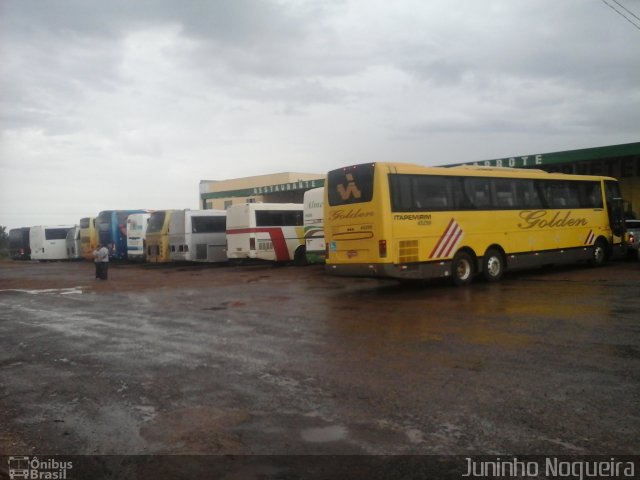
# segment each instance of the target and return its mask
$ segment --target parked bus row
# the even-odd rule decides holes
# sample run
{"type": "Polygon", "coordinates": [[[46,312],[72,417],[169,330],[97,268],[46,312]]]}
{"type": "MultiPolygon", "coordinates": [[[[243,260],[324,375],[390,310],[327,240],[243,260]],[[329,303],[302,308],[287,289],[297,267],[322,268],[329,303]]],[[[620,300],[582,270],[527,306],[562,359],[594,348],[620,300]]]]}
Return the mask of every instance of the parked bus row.
{"type": "MultiPolygon", "coordinates": [[[[94,244],[90,232],[92,225],[100,242],[109,246],[112,258],[144,259],[149,262],[189,261],[214,262],[259,259],[278,262],[325,262],[327,273],[348,276],[365,276],[407,279],[451,278],[455,284],[464,285],[481,275],[488,281],[498,281],[506,271],[546,265],[586,261],[599,266],[608,259],[625,256],[628,246],[623,202],[617,180],[611,177],[557,174],[539,170],[489,167],[432,167],[395,163],[371,163],[345,167],[328,172],[325,187],[306,192],[303,204],[273,204],[251,203],[233,205],[225,211],[198,211],[184,210],[101,212],[97,219],[82,219],[79,232],[68,234],[79,238],[81,255],[86,257],[94,244]]],[[[42,258],[43,248],[36,245],[43,236],[64,239],[69,227],[57,227],[49,232],[43,227],[32,227],[31,258],[42,258]]]]}
{"type": "Polygon", "coordinates": [[[303,204],[286,204],[250,203],[233,205],[227,210],[182,210],[174,209],[153,211],[141,210],[104,210],[95,217],[81,218],[78,225],[24,227],[10,231],[10,250],[12,258],[40,260],[84,259],[91,260],[97,244],[107,246],[111,260],[145,261],[152,263],[179,262],[242,262],[248,260],[263,260],[277,262],[314,263],[323,261],[325,252],[323,237],[323,188],[306,191],[303,204]]]}

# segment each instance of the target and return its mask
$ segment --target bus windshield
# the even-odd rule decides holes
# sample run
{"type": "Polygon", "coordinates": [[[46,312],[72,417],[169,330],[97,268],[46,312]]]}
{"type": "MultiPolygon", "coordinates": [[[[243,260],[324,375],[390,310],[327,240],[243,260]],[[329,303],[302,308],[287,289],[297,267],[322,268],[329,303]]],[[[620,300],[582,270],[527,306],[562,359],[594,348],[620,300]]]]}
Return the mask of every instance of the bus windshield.
{"type": "Polygon", "coordinates": [[[45,240],[59,240],[66,239],[69,228],[46,228],[45,231],[45,240]]]}
{"type": "Polygon", "coordinates": [[[375,164],[362,164],[335,170],[328,173],[328,201],[330,206],[335,206],[358,203],[367,202],[371,201],[373,197],[374,175],[375,164]]]}
{"type": "Polygon", "coordinates": [[[109,232],[110,234],[111,229],[111,225],[112,211],[104,211],[99,214],[96,222],[99,232],[109,232]]]}
{"type": "Polygon", "coordinates": [[[162,211],[153,212],[150,217],[147,230],[147,234],[152,233],[160,232],[163,227],[166,215],[166,212],[162,211]]]}

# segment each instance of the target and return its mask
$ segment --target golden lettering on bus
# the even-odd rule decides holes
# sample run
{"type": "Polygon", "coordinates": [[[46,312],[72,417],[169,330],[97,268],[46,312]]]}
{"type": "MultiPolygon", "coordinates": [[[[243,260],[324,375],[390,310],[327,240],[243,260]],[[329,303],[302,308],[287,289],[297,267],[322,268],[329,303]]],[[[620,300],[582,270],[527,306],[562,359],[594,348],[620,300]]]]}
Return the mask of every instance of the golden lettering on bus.
{"type": "Polygon", "coordinates": [[[551,217],[549,211],[545,210],[528,210],[524,211],[520,211],[519,217],[525,222],[517,224],[520,229],[543,228],[572,227],[581,226],[587,226],[588,222],[586,218],[572,216],[572,211],[556,212],[551,217]]]}
{"type": "Polygon", "coordinates": [[[359,208],[357,209],[341,209],[335,210],[330,212],[330,220],[334,221],[337,220],[341,220],[356,219],[368,217],[374,217],[374,211],[364,211],[359,208]]]}
{"type": "Polygon", "coordinates": [[[337,190],[342,200],[346,201],[353,195],[354,198],[357,199],[361,198],[361,192],[358,188],[351,173],[346,174],[347,185],[346,189],[343,184],[337,184],[337,190]]]}

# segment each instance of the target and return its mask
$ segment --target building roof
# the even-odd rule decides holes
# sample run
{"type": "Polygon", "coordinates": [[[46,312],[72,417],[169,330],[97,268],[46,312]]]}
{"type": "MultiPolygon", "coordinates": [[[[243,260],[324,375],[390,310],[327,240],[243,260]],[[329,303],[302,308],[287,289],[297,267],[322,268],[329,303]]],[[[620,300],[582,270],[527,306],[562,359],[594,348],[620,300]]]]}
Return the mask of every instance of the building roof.
{"type": "Polygon", "coordinates": [[[528,167],[549,165],[612,158],[640,156],[640,142],[631,143],[564,151],[514,156],[504,158],[462,163],[446,166],[469,165],[497,166],[514,167],[528,167]]]}

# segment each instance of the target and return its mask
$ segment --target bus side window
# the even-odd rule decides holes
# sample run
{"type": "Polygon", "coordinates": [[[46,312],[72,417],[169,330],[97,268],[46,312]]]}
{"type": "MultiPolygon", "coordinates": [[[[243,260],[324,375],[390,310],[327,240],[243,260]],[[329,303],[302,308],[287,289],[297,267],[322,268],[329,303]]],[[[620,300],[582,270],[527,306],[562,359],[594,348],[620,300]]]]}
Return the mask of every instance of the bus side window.
{"type": "Polygon", "coordinates": [[[514,182],[510,179],[493,179],[492,183],[494,191],[494,204],[499,208],[507,208],[505,209],[513,208],[515,205],[514,182]]]}
{"type": "Polygon", "coordinates": [[[600,187],[600,183],[596,182],[580,182],[580,198],[581,206],[585,208],[603,208],[602,199],[602,192],[600,187]]]}
{"type": "Polygon", "coordinates": [[[490,183],[490,179],[481,177],[471,177],[463,179],[465,190],[473,205],[473,208],[478,209],[489,209],[491,206],[490,183]]]}
{"type": "Polygon", "coordinates": [[[413,191],[411,181],[411,177],[408,175],[403,175],[391,174],[389,177],[389,185],[391,193],[392,207],[392,211],[411,211],[413,208],[413,203],[412,199],[413,191]]]}
{"type": "Polygon", "coordinates": [[[551,185],[549,181],[541,180],[543,181],[537,181],[536,184],[541,201],[542,199],[543,208],[553,208],[552,196],[550,191],[551,189],[551,185]]]}
{"type": "Polygon", "coordinates": [[[560,209],[569,208],[580,208],[579,190],[579,186],[577,182],[557,181],[550,180],[552,181],[545,181],[544,184],[545,197],[548,208],[556,208],[560,209]]]}
{"type": "Polygon", "coordinates": [[[544,207],[534,180],[514,180],[514,184],[516,192],[516,204],[517,208],[524,209],[534,208],[538,209],[544,207]]]}
{"type": "Polygon", "coordinates": [[[451,183],[449,177],[437,176],[415,176],[412,178],[413,194],[412,209],[422,211],[439,211],[446,210],[451,208],[451,183]]]}

